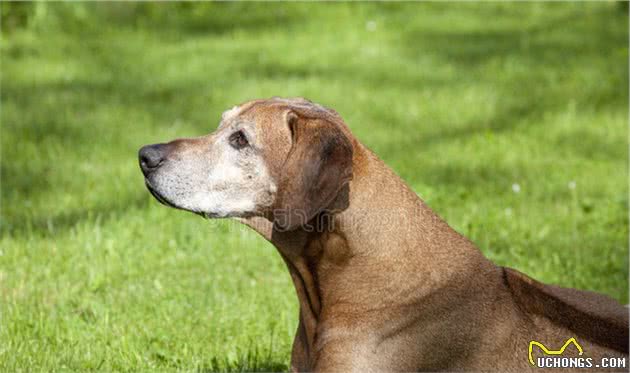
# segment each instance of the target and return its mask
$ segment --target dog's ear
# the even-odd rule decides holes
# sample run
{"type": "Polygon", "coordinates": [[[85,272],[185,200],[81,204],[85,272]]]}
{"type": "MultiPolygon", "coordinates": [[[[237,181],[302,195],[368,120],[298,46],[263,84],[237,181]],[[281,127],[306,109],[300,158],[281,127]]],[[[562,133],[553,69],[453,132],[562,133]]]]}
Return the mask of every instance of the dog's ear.
{"type": "Polygon", "coordinates": [[[352,158],[353,150],[351,142],[338,125],[322,118],[304,117],[290,110],[285,117],[292,134],[292,147],[284,164],[278,188],[278,192],[274,206],[273,218],[276,229],[286,231],[293,230],[305,224],[331,204],[339,192],[350,180],[352,176],[352,158]]]}

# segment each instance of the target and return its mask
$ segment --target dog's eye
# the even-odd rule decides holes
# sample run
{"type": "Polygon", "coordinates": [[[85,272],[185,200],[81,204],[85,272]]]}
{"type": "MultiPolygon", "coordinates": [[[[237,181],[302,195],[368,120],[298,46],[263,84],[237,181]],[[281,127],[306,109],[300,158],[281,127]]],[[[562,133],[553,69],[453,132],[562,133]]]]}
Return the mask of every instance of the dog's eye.
{"type": "Polygon", "coordinates": [[[242,131],[237,131],[230,135],[229,139],[230,145],[236,149],[240,149],[248,145],[249,144],[247,139],[245,135],[242,131]]]}

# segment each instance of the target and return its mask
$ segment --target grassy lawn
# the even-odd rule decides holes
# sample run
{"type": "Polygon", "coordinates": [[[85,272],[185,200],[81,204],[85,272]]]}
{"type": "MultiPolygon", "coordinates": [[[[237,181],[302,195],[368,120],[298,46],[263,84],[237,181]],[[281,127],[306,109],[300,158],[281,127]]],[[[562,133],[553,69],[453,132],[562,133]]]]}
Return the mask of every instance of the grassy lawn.
{"type": "Polygon", "coordinates": [[[287,270],[272,246],[234,221],[209,221],[159,205],[145,189],[135,156],[140,145],[207,133],[216,128],[222,111],[251,97],[304,96],[338,110],[359,138],[406,180],[427,203],[460,232],[471,238],[489,258],[546,282],[597,291],[628,303],[628,17],[616,3],[534,3],[260,4],[206,3],[192,4],[49,4],[30,5],[28,23],[3,30],[0,49],[1,80],[0,372],[49,371],[286,370],[297,319],[297,302],[287,270]]]}

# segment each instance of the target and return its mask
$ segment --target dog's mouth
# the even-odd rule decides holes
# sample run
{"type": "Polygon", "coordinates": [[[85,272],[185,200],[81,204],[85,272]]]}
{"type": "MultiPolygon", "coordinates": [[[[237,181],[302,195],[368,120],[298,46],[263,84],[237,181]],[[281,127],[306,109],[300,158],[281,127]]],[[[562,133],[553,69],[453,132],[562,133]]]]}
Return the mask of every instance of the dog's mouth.
{"type": "Polygon", "coordinates": [[[152,187],[149,181],[145,179],[145,184],[147,188],[153,197],[159,202],[167,207],[178,208],[175,204],[171,203],[168,199],[163,196],[152,187]]]}
{"type": "Polygon", "coordinates": [[[149,181],[145,179],[145,184],[152,196],[162,204],[168,207],[191,212],[200,216],[207,219],[216,218],[220,217],[220,216],[212,213],[208,213],[200,211],[193,210],[189,210],[178,206],[170,201],[162,195],[151,185],[149,181]]]}

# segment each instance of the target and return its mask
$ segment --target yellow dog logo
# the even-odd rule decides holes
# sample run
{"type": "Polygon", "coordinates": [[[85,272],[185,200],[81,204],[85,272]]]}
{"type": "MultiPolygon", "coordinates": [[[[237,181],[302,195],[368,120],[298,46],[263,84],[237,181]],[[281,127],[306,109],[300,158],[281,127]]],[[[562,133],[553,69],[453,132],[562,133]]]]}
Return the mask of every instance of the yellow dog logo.
{"type": "Polygon", "coordinates": [[[533,359],[532,354],[534,345],[539,347],[545,354],[550,355],[559,355],[563,354],[566,348],[572,343],[575,345],[578,350],[580,356],[583,354],[583,350],[579,343],[578,343],[574,337],[572,337],[566,341],[562,347],[558,350],[550,350],[546,348],[543,344],[539,342],[534,340],[530,341],[528,351],[529,361],[531,365],[536,366],[533,359]]]}

